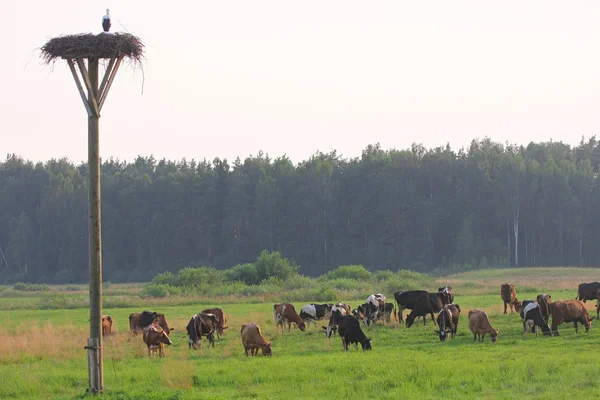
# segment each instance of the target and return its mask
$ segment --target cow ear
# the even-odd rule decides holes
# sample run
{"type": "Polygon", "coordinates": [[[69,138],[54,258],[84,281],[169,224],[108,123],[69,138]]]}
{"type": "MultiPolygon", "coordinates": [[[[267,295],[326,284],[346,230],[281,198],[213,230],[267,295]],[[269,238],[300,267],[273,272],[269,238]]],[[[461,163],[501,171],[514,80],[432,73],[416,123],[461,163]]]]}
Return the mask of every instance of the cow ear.
{"type": "Polygon", "coordinates": [[[499,333],[500,331],[500,329],[496,329],[496,333],[499,333]]]}
{"type": "Polygon", "coordinates": [[[170,331],[174,331],[176,329],[174,328],[169,328],[170,331]]]}

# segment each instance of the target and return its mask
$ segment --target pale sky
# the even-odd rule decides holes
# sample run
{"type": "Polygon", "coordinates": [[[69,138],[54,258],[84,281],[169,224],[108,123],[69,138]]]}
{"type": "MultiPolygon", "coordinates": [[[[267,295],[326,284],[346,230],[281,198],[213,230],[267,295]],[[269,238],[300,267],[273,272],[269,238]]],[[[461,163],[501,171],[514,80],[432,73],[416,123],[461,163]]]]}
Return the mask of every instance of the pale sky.
{"type": "Polygon", "coordinates": [[[142,72],[121,68],[105,103],[100,122],[101,156],[131,161],[138,155],[179,160],[246,157],[261,150],[274,158],[285,154],[297,163],[318,151],[336,150],[345,157],[357,157],[368,144],[379,142],[385,148],[403,149],[420,142],[429,148],[449,143],[456,151],[476,137],[521,144],[552,140],[577,144],[582,136],[600,135],[600,1],[438,1],[337,1],[319,0],[159,1],[36,0],[5,2],[0,30],[2,59],[0,63],[0,159],[13,152],[35,162],[65,156],[75,163],[87,160],[87,116],[65,61],[58,62],[53,69],[43,65],[37,51],[51,36],[101,31],[101,18],[110,7],[113,32],[127,30],[147,43],[142,95],[142,72]]]}

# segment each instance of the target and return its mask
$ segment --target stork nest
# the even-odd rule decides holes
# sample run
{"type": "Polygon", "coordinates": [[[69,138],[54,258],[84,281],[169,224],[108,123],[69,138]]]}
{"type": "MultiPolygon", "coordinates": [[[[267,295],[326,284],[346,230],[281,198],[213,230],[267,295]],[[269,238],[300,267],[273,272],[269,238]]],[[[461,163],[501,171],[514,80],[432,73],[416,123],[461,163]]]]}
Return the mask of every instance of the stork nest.
{"type": "Polygon", "coordinates": [[[78,58],[99,59],[106,59],[124,56],[135,64],[140,65],[144,54],[144,43],[137,37],[128,33],[114,33],[109,34],[103,33],[96,35],[89,33],[85,34],[66,35],[50,39],[40,50],[42,58],[46,64],[50,64],[54,62],[58,59],[74,59],[78,58]]]}

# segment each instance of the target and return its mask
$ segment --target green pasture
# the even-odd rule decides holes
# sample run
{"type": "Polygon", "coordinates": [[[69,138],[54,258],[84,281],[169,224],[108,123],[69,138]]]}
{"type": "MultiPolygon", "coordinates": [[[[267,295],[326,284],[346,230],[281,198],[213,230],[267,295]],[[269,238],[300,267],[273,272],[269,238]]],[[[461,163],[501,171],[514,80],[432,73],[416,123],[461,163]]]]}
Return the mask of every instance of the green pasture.
{"type": "MultiPolygon", "coordinates": [[[[283,333],[276,330],[273,319],[273,303],[258,302],[174,305],[148,299],[145,308],[135,304],[103,309],[115,319],[114,334],[104,339],[104,399],[215,399],[260,398],[341,399],[390,398],[426,399],[444,397],[466,399],[542,399],[591,398],[600,396],[600,382],[595,374],[600,333],[594,326],[587,334],[583,328],[576,335],[572,323],[559,326],[561,337],[523,336],[519,314],[502,314],[502,303],[498,294],[468,294],[478,288],[493,292],[486,274],[469,273],[462,277],[439,278],[434,284],[443,283],[447,278],[457,283],[455,302],[462,308],[457,337],[441,344],[434,331],[436,327],[429,318],[425,327],[420,319],[409,329],[397,323],[362,328],[373,341],[373,352],[358,351],[353,347],[344,353],[339,336],[327,341],[321,327],[310,326],[306,333],[296,329],[283,333]],[[172,328],[173,345],[166,348],[165,359],[149,359],[141,338],[128,335],[128,314],[149,309],[165,313],[172,328]],[[229,328],[213,350],[204,339],[200,351],[189,350],[184,333],[188,319],[202,309],[214,306],[224,308],[229,328]],[[245,357],[239,333],[241,324],[252,321],[258,322],[265,338],[273,343],[273,357],[245,357]],[[494,327],[500,329],[497,343],[473,343],[467,322],[467,313],[470,308],[480,308],[487,312],[494,327]]],[[[86,352],[83,347],[88,336],[88,310],[84,308],[62,309],[9,309],[1,306],[7,302],[40,301],[41,293],[28,297],[0,297],[0,316],[3,322],[0,333],[0,398],[68,399],[85,397],[88,376],[86,352]]],[[[575,289],[549,290],[554,300],[575,298],[575,289]]],[[[518,299],[535,298],[536,292],[517,288],[518,299]]],[[[355,307],[365,299],[340,299],[355,307]]],[[[506,278],[508,270],[502,275],[487,271],[495,278],[506,278]]],[[[588,310],[595,316],[594,304],[588,301],[588,310]]],[[[298,311],[308,300],[294,303],[298,311]]],[[[566,271],[565,276],[573,276],[573,271],[566,271]]],[[[386,294],[390,302],[393,293],[386,294]]]]}

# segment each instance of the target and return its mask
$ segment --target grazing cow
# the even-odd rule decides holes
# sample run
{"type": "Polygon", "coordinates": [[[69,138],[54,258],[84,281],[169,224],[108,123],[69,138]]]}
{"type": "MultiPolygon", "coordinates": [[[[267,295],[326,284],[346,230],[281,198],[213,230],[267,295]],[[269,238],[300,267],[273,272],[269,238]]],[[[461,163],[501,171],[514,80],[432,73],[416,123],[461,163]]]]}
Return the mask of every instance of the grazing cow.
{"type": "Polygon", "coordinates": [[[360,322],[352,315],[347,315],[341,318],[338,328],[338,332],[342,340],[345,352],[349,350],[349,346],[352,342],[356,344],[356,349],[358,349],[358,343],[360,343],[363,350],[372,350],[371,339],[366,337],[360,326],[360,322]]]}
{"type": "Polygon", "coordinates": [[[326,329],[326,335],[329,340],[333,334],[334,334],[338,327],[339,323],[344,316],[350,315],[349,311],[350,307],[345,304],[340,302],[333,306],[331,310],[329,323],[327,327],[323,327],[323,329],[326,329]]]}
{"type": "Polygon", "coordinates": [[[109,315],[105,315],[103,316],[102,317],[102,332],[103,336],[111,334],[113,321],[112,317],[108,316],[109,315]]]}
{"type": "Polygon", "coordinates": [[[163,313],[144,311],[141,313],[133,313],[129,316],[130,328],[131,333],[135,336],[138,333],[142,332],[143,329],[151,324],[155,321],[165,330],[168,336],[175,328],[170,328],[163,313]]]}
{"type": "Polygon", "coordinates": [[[444,286],[446,287],[442,287],[438,288],[438,292],[443,292],[447,294],[448,296],[448,300],[449,304],[451,304],[455,301],[454,300],[453,290],[451,286],[444,286]]]}
{"type": "Polygon", "coordinates": [[[217,318],[217,324],[216,329],[217,337],[220,341],[220,335],[223,335],[225,329],[228,329],[228,326],[225,326],[225,325],[227,321],[226,317],[223,312],[222,309],[218,308],[212,308],[208,309],[205,309],[201,311],[201,313],[208,314],[212,314],[216,316],[217,318]]]}
{"type": "Polygon", "coordinates": [[[156,323],[152,323],[143,329],[143,342],[147,345],[148,349],[148,354],[151,359],[158,352],[160,358],[164,357],[164,344],[171,345],[172,343],[167,333],[161,326],[156,323]]]}
{"type": "MultiPolygon", "coordinates": [[[[551,303],[551,295],[547,294],[539,294],[536,299],[540,309],[540,312],[546,324],[549,322],[550,311],[549,310],[549,303],[551,303]]],[[[526,304],[522,304],[522,308],[524,308],[526,304]]]]}
{"type": "Polygon", "coordinates": [[[441,341],[445,341],[450,332],[451,338],[455,338],[457,330],[461,308],[458,304],[450,304],[443,307],[438,314],[438,321],[439,330],[435,332],[438,333],[441,341]]]}
{"type": "Polygon", "coordinates": [[[316,321],[319,320],[327,319],[330,317],[330,313],[333,306],[333,304],[307,304],[301,308],[300,317],[305,323],[308,326],[312,322],[316,326],[316,321]]]}
{"type": "Polygon", "coordinates": [[[394,318],[397,322],[397,315],[395,311],[395,304],[393,303],[386,303],[384,307],[384,319],[386,323],[391,323],[391,316],[393,315],[394,318]]]}
{"type": "Polygon", "coordinates": [[[288,324],[288,331],[290,331],[292,323],[296,324],[298,328],[302,331],[306,330],[306,325],[300,316],[297,314],[293,305],[289,303],[285,303],[274,304],[274,317],[276,325],[277,326],[281,325],[283,331],[285,331],[285,325],[288,324]]]}
{"type": "Polygon", "coordinates": [[[368,327],[372,323],[376,323],[380,315],[383,315],[383,310],[385,306],[386,300],[384,295],[378,294],[372,294],[367,298],[366,303],[363,314],[363,321],[368,327]]]}
{"type": "Polygon", "coordinates": [[[243,345],[245,349],[245,353],[248,358],[248,350],[254,356],[258,354],[258,349],[261,349],[264,356],[272,356],[272,344],[266,341],[263,337],[259,326],[254,323],[250,323],[246,325],[242,325],[241,330],[241,336],[243,345]]]}
{"type": "Polygon", "coordinates": [[[206,336],[210,344],[214,349],[214,333],[217,329],[219,322],[217,316],[213,314],[199,313],[191,318],[186,328],[188,336],[188,347],[191,347],[195,350],[199,348],[201,344],[201,340],[202,336],[206,336]]]}
{"type": "Polygon", "coordinates": [[[424,327],[426,324],[426,317],[429,313],[433,322],[435,322],[434,313],[438,313],[444,305],[448,304],[448,294],[443,292],[438,292],[436,293],[426,293],[421,295],[415,300],[413,308],[411,312],[407,317],[406,322],[406,327],[409,328],[413,325],[414,321],[417,317],[423,317],[424,327]]]}
{"type": "Polygon", "coordinates": [[[471,309],[468,314],[469,324],[469,328],[474,335],[473,342],[479,337],[480,341],[483,342],[486,334],[489,333],[491,342],[495,342],[498,334],[500,330],[492,327],[490,323],[487,315],[484,311],[476,309],[471,309]]]}
{"type": "Polygon", "coordinates": [[[576,333],[578,332],[578,322],[584,325],[586,332],[590,330],[592,318],[590,318],[584,303],[579,300],[567,300],[563,301],[556,301],[549,304],[549,307],[552,318],[552,332],[555,336],[559,336],[557,326],[565,322],[574,322],[576,333]]]}
{"type": "Polygon", "coordinates": [[[398,316],[399,322],[404,323],[403,315],[402,314],[404,309],[408,309],[412,310],[414,307],[415,300],[420,296],[429,292],[422,290],[414,290],[405,292],[399,291],[393,294],[396,301],[398,310],[397,314],[398,316]]]}
{"type": "Polygon", "coordinates": [[[541,327],[542,331],[545,336],[551,336],[551,332],[546,320],[544,319],[541,305],[537,302],[530,300],[524,300],[522,306],[520,313],[523,324],[524,335],[528,332],[534,331],[537,337],[538,335],[538,327],[541,327]]]}
{"type": "Polygon", "coordinates": [[[507,314],[507,303],[510,307],[511,313],[515,311],[520,313],[521,307],[521,303],[517,299],[516,295],[516,291],[513,285],[509,283],[501,284],[501,297],[504,303],[504,314],[507,314]],[[513,309],[514,306],[514,311],[513,309]]]}

